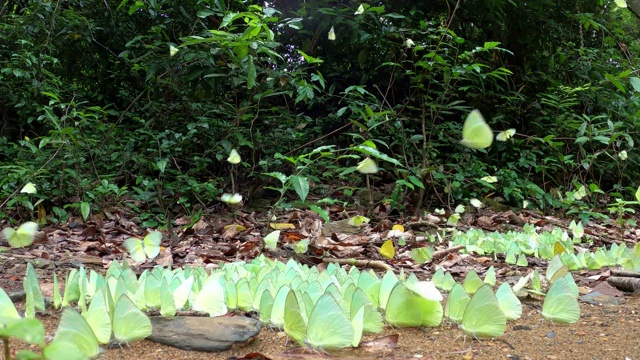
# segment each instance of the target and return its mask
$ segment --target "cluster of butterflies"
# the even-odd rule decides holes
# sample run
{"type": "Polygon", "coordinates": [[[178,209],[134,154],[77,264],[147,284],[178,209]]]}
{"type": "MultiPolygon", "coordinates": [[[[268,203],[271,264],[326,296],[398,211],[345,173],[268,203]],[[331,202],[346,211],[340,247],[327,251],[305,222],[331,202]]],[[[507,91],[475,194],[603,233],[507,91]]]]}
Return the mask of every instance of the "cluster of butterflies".
{"type": "MultiPolygon", "coordinates": [[[[130,299],[126,289],[116,286],[114,281],[99,281],[100,276],[93,271],[90,282],[86,277],[84,269],[79,270],[74,269],[69,274],[63,300],[58,290],[57,278],[54,273],[54,288],[53,303],[56,308],[64,307],[58,328],[52,342],[43,349],[43,355],[47,358],[60,358],[61,354],[66,354],[63,358],[85,358],[92,358],[100,353],[100,344],[115,343],[125,344],[145,338],[151,334],[151,321],[130,299]],[[80,313],[67,305],[72,301],[77,302],[80,313]]],[[[45,310],[45,304],[36,273],[32,265],[28,262],[24,285],[26,300],[24,317],[30,319],[35,318],[35,310],[45,310]]],[[[4,290],[0,288],[0,319],[17,319],[21,318],[14,304],[4,290]]]]}
{"type": "MultiPolygon", "coordinates": [[[[456,283],[450,273],[438,270],[431,281],[419,281],[414,274],[407,276],[389,271],[381,278],[373,271],[360,271],[353,266],[349,271],[330,263],[324,271],[289,260],[286,264],[261,256],[248,263],[240,262],[226,264],[208,274],[202,267],[179,269],[157,267],[144,271],[138,278],[127,262],[112,262],[105,275],[82,268],[71,270],[67,275],[63,297],[59,294],[57,279],[54,275],[53,303],[56,308],[65,307],[58,330],[52,344],[71,345],[87,358],[99,354],[99,345],[111,342],[126,343],[145,338],[151,333],[151,324],[144,311],[154,310],[166,317],[175,316],[178,310],[195,310],[219,317],[233,310],[255,311],[262,322],[270,326],[281,328],[299,345],[326,350],[359,345],[363,333],[377,333],[382,331],[385,322],[390,325],[408,327],[424,326],[435,327],[441,324],[444,316],[456,323],[468,334],[477,337],[499,337],[506,329],[506,320],[520,317],[521,304],[507,283],[503,283],[494,295],[495,271],[490,267],[483,282],[474,271],[470,271],[462,285],[456,283]],[[442,306],[443,296],[440,290],[449,292],[446,307],[442,306]],[[73,303],[77,304],[80,313],[68,307],[73,303]]],[[[551,285],[544,301],[542,315],[550,321],[569,324],[578,320],[577,288],[568,268],[557,259],[551,263],[546,277],[551,285]]],[[[27,292],[27,316],[34,316],[35,312],[29,308],[44,309],[44,303],[35,272],[29,265],[24,287],[27,292]]],[[[17,311],[5,293],[0,291],[0,317],[18,317],[17,311]]],[[[535,288],[535,276],[523,278],[525,283],[532,279],[535,288]]]]}
{"type": "Polygon", "coordinates": [[[512,232],[502,233],[496,232],[486,233],[479,229],[471,229],[464,233],[453,235],[450,246],[464,245],[467,252],[474,252],[481,255],[488,254],[506,254],[505,262],[509,264],[515,264],[519,266],[528,266],[527,255],[545,259],[551,259],[556,256],[572,270],[586,269],[595,270],[605,267],[621,265],[624,269],[632,271],[640,271],[640,243],[636,244],[632,250],[623,243],[622,245],[613,244],[608,248],[600,247],[593,251],[582,250],[574,252],[575,245],[580,243],[581,237],[575,235],[571,238],[565,230],[558,228],[538,234],[533,226],[525,225],[522,232],[512,232]]]}
{"type": "Polygon", "coordinates": [[[527,292],[545,296],[542,309],[542,315],[545,319],[557,323],[576,323],[580,317],[580,308],[577,300],[578,296],[578,288],[567,266],[554,258],[547,269],[546,279],[550,286],[547,294],[543,293],[539,273],[535,270],[515,284],[513,288],[507,283],[503,281],[494,294],[493,287],[496,283],[495,269],[491,266],[487,271],[483,281],[473,269],[469,271],[462,284],[456,283],[451,274],[440,269],[436,271],[432,279],[436,287],[449,293],[444,310],[444,316],[454,323],[458,324],[466,333],[475,337],[497,337],[505,333],[507,321],[520,318],[522,311],[522,306],[518,296],[526,296],[527,292]],[[532,284],[532,289],[523,289],[530,280],[532,284]]]}

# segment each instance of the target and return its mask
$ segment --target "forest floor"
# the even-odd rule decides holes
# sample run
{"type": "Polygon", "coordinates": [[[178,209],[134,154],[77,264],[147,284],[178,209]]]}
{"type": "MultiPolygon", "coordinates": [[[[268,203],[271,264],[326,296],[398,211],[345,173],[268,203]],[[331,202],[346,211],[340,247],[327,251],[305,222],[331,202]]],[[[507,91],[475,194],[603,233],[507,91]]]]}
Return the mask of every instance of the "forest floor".
{"type": "MultiPolygon", "coordinates": [[[[571,325],[557,325],[544,320],[540,314],[542,303],[534,299],[523,300],[523,318],[509,323],[505,334],[497,339],[480,341],[467,337],[454,325],[445,322],[437,328],[392,328],[387,326],[382,334],[366,335],[360,348],[331,353],[334,358],[509,359],[640,359],[640,296],[619,296],[622,303],[617,305],[611,303],[596,305],[580,302],[582,314],[579,322],[571,325]]],[[[379,253],[379,246],[384,236],[375,235],[388,230],[393,223],[386,220],[375,221],[351,234],[340,231],[341,219],[334,222],[339,225],[326,232],[316,215],[303,211],[288,214],[281,222],[295,224],[295,228],[283,235],[283,245],[274,251],[267,251],[260,245],[268,222],[256,220],[260,215],[239,213],[232,217],[211,217],[206,220],[177,219],[176,241],[166,238],[161,254],[155,261],[140,265],[138,271],[157,265],[185,266],[190,265],[213,267],[219,261],[249,260],[263,252],[270,257],[285,260],[291,257],[309,264],[322,266],[322,257],[382,260],[396,270],[415,273],[421,280],[430,278],[437,263],[460,277],[469,269],[496,266],[499,281],[510,281],[529,270],[505,264],[505,260],[447,253],[445,258],[424,265],[415,264],[400,246],[393,260],[383,259],[379,253]],[[287,244],[309,236],[317,238],[305,256],[300,256],[287,249],[287,244]]],[[[68,269],[82,264],[89,269],[104,272],[110,261],[125,257],[121,244],[126,237],[142,234],[137,225],[126,216],[105,213],[103,218],[95,218],[87,224],[73,221],[59,226],[49,226],[42,229],[46,237],[28,249],[4,248],[0,255],[0,285],[7,293],[20,291],[27,261],[33,262],[46,297],[51,292],[51,281],[54,270],[62,280],[68,269]]],[[[113,349],[106,349],[99,359],[273,359],[296,358],[305,359],[326,358],[327,354],[296,348],[282,331],[263,327],[259,335],[246,344],[238,345],[228,352],[206,353],[181,350],[145,340],[113,349]]],[[[510,214],[486,213],[464,219],[461,227],[493,224],[498,230],[505,230],[502,220],[516,215],[523,223],[534,223],[537,227],[566,226],[563,220],[524,213],[515,215],[510,214]]],[[[605,224],[584,231],[603,243],[626,242],[629,247],[636,241],[636,231],[617,231],[614,226],[605,224]]],[[[583,294],[608,276],[607,268],[596,271],[573,272],[583,294]]],[[[50,340],[59,322],[60,312],[50,309],[38,316],[43,322],[50,340]]],[[[530,258],[530,267],[544,268],[545,263],[530,258]]],[[[409,230],[415,234],[424,233],[422,229],[409,230]]],[[[403,219],[407,224],[416,219],[403,219]]],[[[436,249],[446,248],[446,242],[436,249]]]]}

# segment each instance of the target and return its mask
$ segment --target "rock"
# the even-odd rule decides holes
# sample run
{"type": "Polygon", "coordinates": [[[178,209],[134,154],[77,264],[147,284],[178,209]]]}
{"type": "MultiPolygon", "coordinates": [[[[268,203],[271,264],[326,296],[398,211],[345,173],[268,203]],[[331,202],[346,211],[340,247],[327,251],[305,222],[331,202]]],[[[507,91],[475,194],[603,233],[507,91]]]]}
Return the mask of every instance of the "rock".
{"type": "Polygon", "coordinates": [[[262,325],[260,321],[251,318],[239,316],[231,317],[177,317],[169,318],[151,317],[152,329],[152,335],[146,339],[181,349],[213,352],[229,350],[234,344],[245,343],[260,332],[262,325]]]}

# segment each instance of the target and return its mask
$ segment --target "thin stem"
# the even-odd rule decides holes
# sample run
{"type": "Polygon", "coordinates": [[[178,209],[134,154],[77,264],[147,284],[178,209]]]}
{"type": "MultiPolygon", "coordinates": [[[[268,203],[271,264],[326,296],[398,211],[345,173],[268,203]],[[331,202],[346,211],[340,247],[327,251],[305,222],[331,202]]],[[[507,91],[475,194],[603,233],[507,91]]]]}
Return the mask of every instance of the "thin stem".
{"type": "Polygon", "coordinates": [[[234,177],[235,169],[235,165],[232,165],[230,173],[231,180],[232,186],[232,194],[235,194],[236,192],[234,177]]]}
{"type": "Polygon", "coordinates": [[[9,360],[11,359],[11,355],[9,345],[9,338],[3,336],[2,339],[4,350],[4,359],[9,360]]]}

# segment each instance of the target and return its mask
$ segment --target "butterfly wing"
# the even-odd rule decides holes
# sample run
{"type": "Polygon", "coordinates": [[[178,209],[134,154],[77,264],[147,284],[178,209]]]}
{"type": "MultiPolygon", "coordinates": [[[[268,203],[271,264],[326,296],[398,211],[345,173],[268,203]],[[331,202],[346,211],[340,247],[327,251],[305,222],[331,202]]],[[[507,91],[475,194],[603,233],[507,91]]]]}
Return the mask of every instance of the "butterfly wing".
{"type": "Polygon", "coordinates": [[[137,340],[141,340],[151,335],[152,331],[152,327],[150,319],[134,305],[127,295],[124,294],[120,296],[115,305],[113,317],[113,332],[115,340],[123,345],[137,340]]]}
{"type": "Polygon", "coordinates": [[[75,345],[82,354],[88,358],[96,357],[99,353],[99,343],[91,327],[79,313],[70,308],[65,308],[62,314],[59,325],[54,338],[53,342],[66,342],[75,345]]]}
{"type": "Polygon", "coordinates": [[[36,233],[38,231],[38,227],[37,223],[33,222],[26,222],[19,227],[16,232],[17,242],[17,247],[24,247],[28,246],[32,244],[36,233]]]}
{"type": "Polygon", "coordinates": [[[469,302],[471,298],[468,294],[464,289],[462,285],[456,283],[453,287],[450,293],[445,306],[444,315],[452,321],[456,323],[461,323],[462,321],[465,309],[469,302]]]}
{"type": "Polygon", "coordinates": [[[284,314],[284,326],[283,326],[285,333],[291,337],[295,341],[302,346],[304,346],[304,342],[307,332],[307,325],[301,313],[299,303],[293,290],[289,290],[286,297],[285,306],[287,310],[284,314]]]}
{"type": "Polygon", "coordinates": [[[146,235],[142,243],[144,248],[144,252],[148,258],[153,259],[159,254],[161,241],[162,241],[162,233],[158,231],[154,231],[146,235]]]}
{"type": "Polygon", "coordinates": [[[307,341],[310,346],[317,349],[338,349],[351,346],[354,338],[354,332],[351,323],[331,293],[324,293],[318,300],[310,314],[307,331],[307,341]]]}
{"type": "Polygon", "coordinates": [[[480,149],[490,147],[493,141],[493,133],[490,127],[486,123],[479,110],[475,109],[469,114],[466,119],[463,126],[463,139],[461,143],[469,148],[480,149]]]}
{"type": "Polygon", "coordinates": [[[222,285],[220,277],[216,275],[211,275],[203,282],[201,290],[195,298],[192,308],[197,311],[205,312],[212,316],[220,316],[226,314],[228,310],[225,301],[225,297],[224,286],[222,285]]]}
{"type": "Polygon", "coordinates": [[[137,262],[143,262],[146,260],[146,256],[145,252],[143,248],[142,241],[134,238],[130,238],[124,241],[124,246],[130,255],[133,260],[137,262]]]}
{"type": "Polygon", "coordinates": [[[496,297],[490,285],[482,285],[476,292],[468,303],[464,313],[461,327],[468,335],[480,338],[485,337],[497,337],[502,335],[506,329],[506,318],[500,307],[496,297]]]}
{"type": "Polygon", "coordinates": [[[110,313],[107,307],[104,288],[97,292],[92,299],[88,309],[82,315],[93,331],[99,344],[104,344],[108,343],[111,337],[111,326],[110,313]]]}
{"type": "Polygon", "coordinates": [[[508,283],[503,282],[499,287],[495,294],[498,301],[500,307],[505,315],[507,320],[514,320],[520,318],[522,313],[522,306],[520,301],[515,294],[508,283]]]}
{"type": "Polygon", "coordinates": [[[553,283],[547,294],[543,303],[542,314],[544,318],[550,321],[560,323],[574,323],[578,321],[580,317],[580,308],[577,300],[573,293],[571,288],[565,278],[561,278],[553,283]]]}
{"type": "Polygon", "coordinates": [[[6,293],[1,287],[0,290],[0,317],[4,318],[19,319],[20,316],[15,306],[12,301],[6,293]]]}

